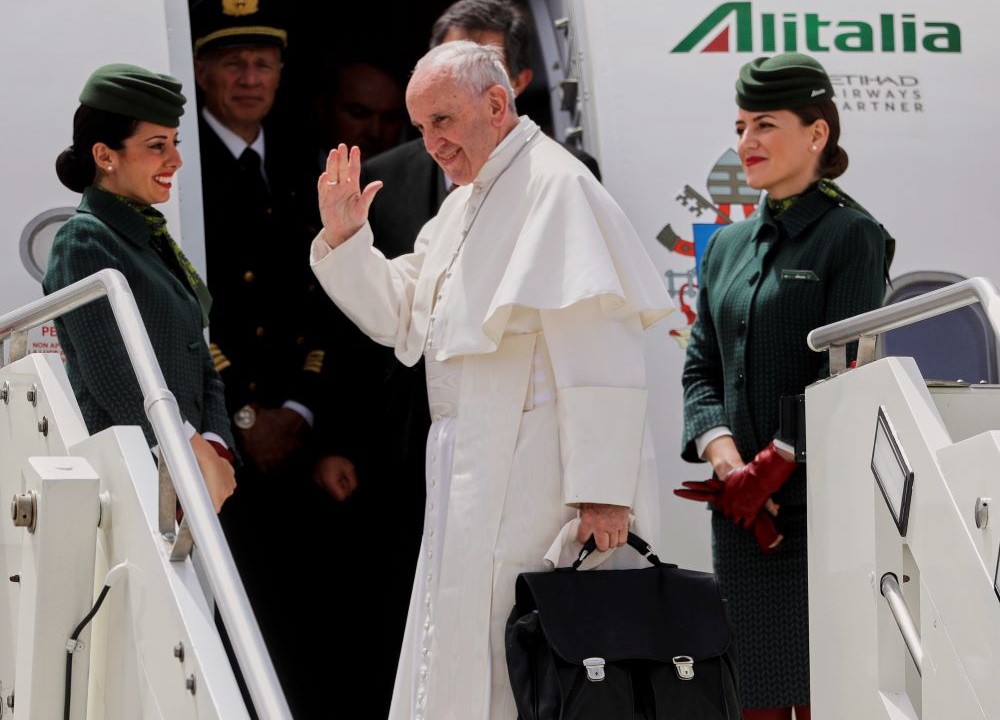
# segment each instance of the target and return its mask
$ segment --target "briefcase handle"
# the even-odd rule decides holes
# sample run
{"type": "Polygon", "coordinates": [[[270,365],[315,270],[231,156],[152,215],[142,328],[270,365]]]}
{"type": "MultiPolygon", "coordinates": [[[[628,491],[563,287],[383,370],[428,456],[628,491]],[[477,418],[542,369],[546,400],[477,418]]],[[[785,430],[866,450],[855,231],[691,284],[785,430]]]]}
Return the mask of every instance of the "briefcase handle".
{"type": "MultiPolygon", "coordinates": [[[[654,552],[650,544],[636,534],[630,531],[627,539],[628,545],[645,557],[652,565],[656,566],[665,565],[654,552]]],[[[585,558],[596,550],[596,539],[592,534],[589,539],[584,544],[577,558],[572,565],[570,569],[577,570],[585,558]]],[[[676,565],[670,565],[669,566],[676,567],[676,565]]]]}

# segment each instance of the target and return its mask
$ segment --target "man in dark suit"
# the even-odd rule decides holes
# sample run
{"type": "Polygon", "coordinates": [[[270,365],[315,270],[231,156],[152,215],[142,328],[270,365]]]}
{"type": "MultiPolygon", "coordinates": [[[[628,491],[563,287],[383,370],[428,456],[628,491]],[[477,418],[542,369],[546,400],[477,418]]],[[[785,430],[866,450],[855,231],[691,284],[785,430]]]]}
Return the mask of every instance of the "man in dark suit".
{"type": "Polygon", "coordinates": [[[318,228],[315,184],[307,181],[314,157],[309,149],[290,146],[288,137],[267,123],[281,79],[287,34],[272,0],[262,0],[244,7],[222,0],[195,0],[191,9],[195,75],[200,103],[199,125],[208,285],[214,298],[209,327],[212,355],[226,389],[226,399],[242,461],[237,472],[237,489],[220,518],[290,707],[297,719],[329,717],[327,683],[339,671],[338,653],[321,651],[337,644],[336,603],[325,593],[325,575],[337,554],[331,527],[339,527],[338,503],[354,489],[353,465],[343,457],[326,458],[321,473],[314,475],[319,448],[313,424],[327,421],[324,364],[329,361],[319,315],[325,298],[309,272],[307,247],[318,228]]]}
{"type": "Polygon", "coordinates": [[[359,54],[347,60],[326,61],[313,105],[322,151],[316,176],[325,169],[327,153],[340,142],[361,148],[362,156],[369,159],[399,144],[409,123],[405,107],[403,82],[397,77],[388,64],[359,54]]]}

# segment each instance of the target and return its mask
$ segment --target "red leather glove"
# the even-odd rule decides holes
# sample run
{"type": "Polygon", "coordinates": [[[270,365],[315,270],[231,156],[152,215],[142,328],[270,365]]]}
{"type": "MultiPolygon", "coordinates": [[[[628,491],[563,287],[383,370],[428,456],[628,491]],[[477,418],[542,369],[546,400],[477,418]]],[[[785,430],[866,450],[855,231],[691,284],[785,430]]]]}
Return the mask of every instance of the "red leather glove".
{"type": "MultiPolygon", "coordinates": [[[[775,524],[771,515],[767,510],[762,508],[758,513],[750,528],[761,551],[766,554],[774,552],[783,539],[775,524]]],[[[683,488],[674,489],[674,494],[685,499],[708,502],[717,506],[724,486],[723,482],[714,477],[704,481],[686,481],[682,483],[683,488]]]]}
{"type": "Polygon", "coordinates": [[[790,477],[796,467],[796,462],[782,459],[772,441],[744,466],[732,470],[724,477],[718,505],[725,517],[749,530],[768,499],[778,491],[790,477]]]}
{"type": "Polygon", "coordinates": [[[221,443],[215,440],[207,439],[208,442],[219,456],[230,462],[230,464],[235,464],[235,455],[231,450],[221,443]]]}
{"type": "Polygon", "coordinates": [[[756,517],[752,525],[751,530],[760,549],[765,554],[769,554],[774,552],[783,540],[783,537],[778,530],[771,515],[765,510],[761,510],[756,517]]]}
{"type": "Polygon", "coordinates": [[[686,481],[682,482],[682,488],[677,488],[673,490],[674,494],[685,499],[706,502],[716,505],[718,508],[719,498],[723,485],[722,481],[713,476],[712,478],[702,481],[686,481]]]}

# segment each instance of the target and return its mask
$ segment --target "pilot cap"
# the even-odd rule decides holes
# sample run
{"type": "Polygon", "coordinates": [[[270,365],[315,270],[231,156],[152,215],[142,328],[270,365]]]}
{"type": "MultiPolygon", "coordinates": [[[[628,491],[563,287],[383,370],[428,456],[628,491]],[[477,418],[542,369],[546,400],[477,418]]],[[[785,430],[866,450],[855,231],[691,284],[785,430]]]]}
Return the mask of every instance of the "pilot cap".
{"type": "Polygon", "coordinates": [[[194,56],[198,56],[211,49],[250,46],[274,46],[284,50],[287,46],[287,31],[279,17],[276,4],[281,0],[195,0],[191,9],[191,20],[194,56]]]}
{"type": "Polygon", "coordinates": [[[796,52],[787,52],[770,57],[759,57],[742,66],[736,84],[736,100],[738,107],[750,111],[759,111],[793,109],[816,104],[833,99],[833,89],[830,79],[822,65],[812,57],[796,52]]]}
{"type": "Polygon", "coordinates": [[[178,128],[186,99],[181,92],[181,83],[172,76],[153,72],[138,66],[126,64],[110,64],[98,68],[90,75],[79,97],[80,104],[96,109],[114,113],[172,128],[178,128]]]}

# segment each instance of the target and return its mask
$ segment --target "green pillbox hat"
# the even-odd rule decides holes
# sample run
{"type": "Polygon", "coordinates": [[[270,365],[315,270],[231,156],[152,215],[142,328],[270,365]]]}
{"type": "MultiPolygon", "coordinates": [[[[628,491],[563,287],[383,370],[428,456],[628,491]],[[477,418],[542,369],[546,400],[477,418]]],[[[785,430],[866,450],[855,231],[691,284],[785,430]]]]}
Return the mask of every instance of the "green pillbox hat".
{"type": "Polygon", "coordinates": [[[80,103],[89,107],[172,128],[178,127],[186,99],[181,92],[181,83],[172,76],[155,73],[135,65],[123,64],[109,64],[96,69],[88,79],[79,97],[80,103]]]}
{"type": "Polygon", "coordinates": [[[769,57],[759,57],[744,65],[740,70],[736,86],[736,100],[738,107],[750,111],[759,111],[793,109],[833,99],[833,89],[830,79],[822,65],[810,56],[794,52],[789,52],[769,57]]]}

